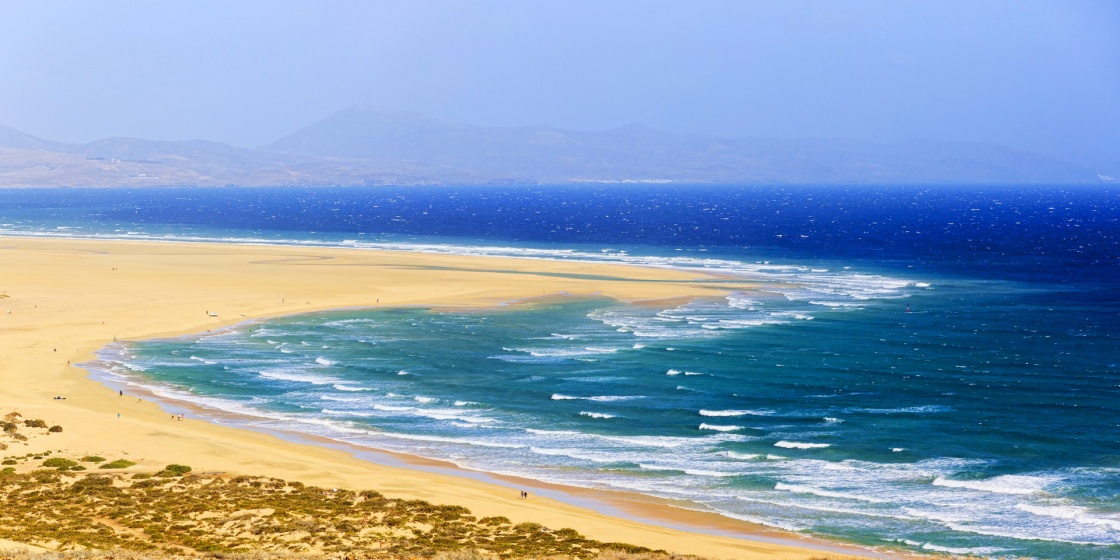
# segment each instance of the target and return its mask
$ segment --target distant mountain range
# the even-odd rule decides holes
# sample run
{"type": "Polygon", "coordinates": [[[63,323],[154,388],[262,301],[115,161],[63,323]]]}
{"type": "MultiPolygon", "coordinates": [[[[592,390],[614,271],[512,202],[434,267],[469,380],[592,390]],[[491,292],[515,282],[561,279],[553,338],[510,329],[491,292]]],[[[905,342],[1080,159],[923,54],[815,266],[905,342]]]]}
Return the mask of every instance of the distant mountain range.
{"type": "Polygon", "coordinates": [[[248,149],[210,141],[156,141],[128,138],[110,138],[85,144],[67,144],[38,138],[0,125],[0,187],[109,186],[333,186],[436,184],[503,184],[640,183],[777,184],[786,183],[841,184],[1034,183],[1064,184],[1101,182],[1101,178],[1089,169],[1033,153],[992,144],[926,140],[886,144],[850,140],[747,138],[731,139],[700,135],[669,133],[633,125],[605,132],[575,132],[547,126],[487,127],[445,122],[413,113],[359,105],[343,110],[260,148],[248,149]]]}

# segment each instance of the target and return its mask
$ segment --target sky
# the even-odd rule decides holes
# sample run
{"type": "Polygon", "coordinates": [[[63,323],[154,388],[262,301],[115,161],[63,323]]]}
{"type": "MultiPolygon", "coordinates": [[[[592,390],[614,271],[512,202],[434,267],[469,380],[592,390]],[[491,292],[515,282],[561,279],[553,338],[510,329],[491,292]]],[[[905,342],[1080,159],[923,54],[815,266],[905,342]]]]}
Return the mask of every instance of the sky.
{"type": "Polygon", "coordinates": [[[117,136],[164,140],[206,139],[247,147],[261,146],[357,102],[416,112],[444,120],[487,126],[545,125],[598,132],[634,123],[662,130],[731,137],[842,138],[881,142],[933,139],[996,143],[1041,153],[1120,177],[1120,2],[1109,0],[774,1],[472,0],[347,1],[229,0],[143,1],[0,0],[0,123],[52,141],[83,142],[117,136]]]}

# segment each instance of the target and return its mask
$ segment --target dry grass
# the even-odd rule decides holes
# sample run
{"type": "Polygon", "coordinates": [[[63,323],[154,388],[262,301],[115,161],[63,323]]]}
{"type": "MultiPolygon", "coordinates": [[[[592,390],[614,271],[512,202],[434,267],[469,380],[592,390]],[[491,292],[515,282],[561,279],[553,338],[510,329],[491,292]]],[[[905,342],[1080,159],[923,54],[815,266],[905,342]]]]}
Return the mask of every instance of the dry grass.
{"type": "Polygon", "coordinates": [[[329,490],[266,477],[197,475],[155,477],[117,473],[82,474],[51,469],[20,474],[0,472],[0,538],[80,555],[83,550],[132,551],[167,555],[208,553],[281,555],[306,554],[345,557],[429,558],[444,552],[449,560],[459,560],[478,553],[487,558],[538,558],[554,556],[573,558],[598,558],[611,551],[645,555],[662,560],[670,555],[630,544],[595,542],[570,529],[551,530],[535,523],[512,524],[504,518],[477,519],[461,506],[436,505],[420,500],[389,499],[374,491],[329,490]]]}

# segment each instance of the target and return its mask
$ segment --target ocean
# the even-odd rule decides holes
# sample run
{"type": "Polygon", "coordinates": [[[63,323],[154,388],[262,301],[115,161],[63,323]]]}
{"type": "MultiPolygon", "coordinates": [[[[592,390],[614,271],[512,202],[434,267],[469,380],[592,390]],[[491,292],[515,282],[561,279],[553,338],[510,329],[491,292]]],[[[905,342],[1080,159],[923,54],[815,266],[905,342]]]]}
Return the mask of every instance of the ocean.
{"type": "Polygon", "coordinates": [[[621,263],[717,272],[747,279],[760,289],[649,308],[600,298],[565,298],[480,310],[389,308],[335,311],[249,322],[223,330],[177,338],[110,344],[88,368],[108,384],[143,386],[170,402],[184,401],[250,427],[315,435],[342,442],[453,462],[466,468],[582,487],[642,493],[686,507],[860,546],[993,557],[1120,559],[1120,189],[1106,187],[950,186],[914,187],[589,185],[557,187],[427,187],[320,189],[0,190],[0,234],[328,246],[621,263]]]}

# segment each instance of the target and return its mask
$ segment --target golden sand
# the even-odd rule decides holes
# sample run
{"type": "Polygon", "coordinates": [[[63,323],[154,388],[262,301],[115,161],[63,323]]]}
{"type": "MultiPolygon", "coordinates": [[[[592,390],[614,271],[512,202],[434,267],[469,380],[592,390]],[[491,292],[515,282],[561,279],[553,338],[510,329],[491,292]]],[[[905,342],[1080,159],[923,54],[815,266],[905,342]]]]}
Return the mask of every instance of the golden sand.
{"type": "Polygon", "coordinates": [[[94,352],[113,340],[135,340],[205,331],[252,319],[347,307],[398,306],[490,306],[542,297],[600,295],[631,301],[694,297],[746,286],[682,271],[557,261],[433,255],[361,250],[294,247],[17,238],[0,238],[0,407],[64,426],[65,431],[24,443],[11,443],[4,455],[50,450],[130,459],[149,469],[182,462],[202,471],[269,476],[327,487],[377,490],[387,495],[465,506],[479,516],[506,516],[515,522],[534,521],[553,528],[570,527],[591,538],[718,558],[807,558],[823,554],[816,544],[775,544],[750,537],[766,537],[765,530],[711,515],[690,513],[636,499],[621,504],[628,513],[662,518],[681,526],[701,526],[742,535],[739,539],[666,528],[544,498],[520,499],[517,490],[464,477],[435,473],[417,468],[390,467],[355,458],[349,450],[294,443],[271,435],[194,420],[174,421],[154,403],[119,394],[87,377],[87,371],[73,365],[94,359],[94,352]]]}

